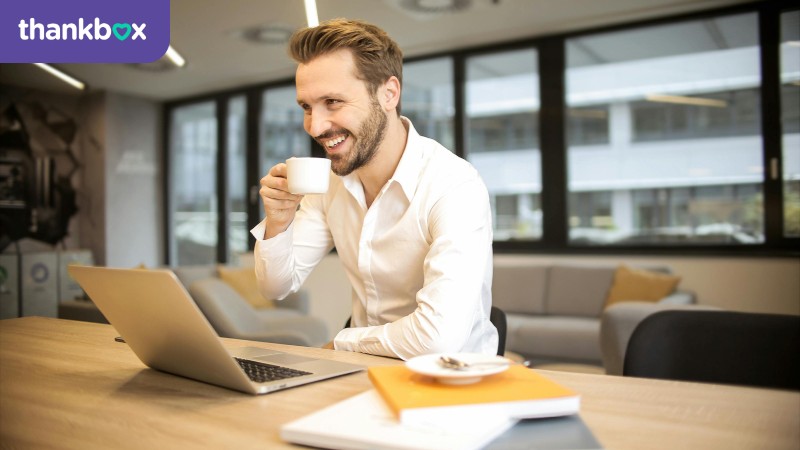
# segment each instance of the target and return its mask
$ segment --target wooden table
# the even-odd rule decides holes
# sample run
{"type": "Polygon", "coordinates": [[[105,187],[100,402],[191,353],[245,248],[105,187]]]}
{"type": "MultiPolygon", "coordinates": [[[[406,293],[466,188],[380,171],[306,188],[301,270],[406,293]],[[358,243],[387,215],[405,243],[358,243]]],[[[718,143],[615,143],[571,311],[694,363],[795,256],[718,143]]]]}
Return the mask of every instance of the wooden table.
{"type": "MultiPolygon", "coordinates": [[[[33,317],[0,321],[0,447],[7,448],[281,448],[293,447],[279,439],[280,425],[372,387],[364,372],[261,396],[252,396],[147,369],[125,345],[114,341],[117,332],[109,325],[33,317]]],[[[800,449],[800,393],[762,389],[548,371],[539,371],[582,394],[581,417],[607,449],[800,449]]],[[[353,353],[292,346],[297,353],[369,365],[400,364],[397,360],[353,353]]],[[[255,345],[286,350],[288,346],[225,339],[227,346],[255,345]]]]}

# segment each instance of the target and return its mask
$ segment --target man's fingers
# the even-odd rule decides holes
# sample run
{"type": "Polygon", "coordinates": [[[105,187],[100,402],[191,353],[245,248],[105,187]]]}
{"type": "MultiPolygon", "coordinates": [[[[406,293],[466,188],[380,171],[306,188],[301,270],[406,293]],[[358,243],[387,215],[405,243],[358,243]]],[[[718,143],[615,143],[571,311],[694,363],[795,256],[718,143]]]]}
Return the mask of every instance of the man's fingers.
{"type": "Polygon", "coordinates": [[[284,231],[294,218],[299,203],[304,195],[291,194],[288,189],[288,182],[286,176],[287,169],[285,163],[279,163],[272,167],[267,174],[260,181],[261,186],[259,192],[261,198],[263,203],[265,214],[268,220],[267,228],[265,232],[264,239],[268,239],[284,231]]]}
{"type": "Polygon", "coordinates": [[[275,177],[279,177],[286,178],[287,174],[287,167],[285,163],[281,163],[277,164],[271,168],[268,174],[275,177]]]}
{"type": "Polygon", "coordinates": [[[288,180],[284,178],[276,177],[270,174],[262,178],[260,181],[261,186],[281,190],[288,192],[288,180]]]}
{"type": "Polygon", "coordinates": [[[292,200],[267,199],[265,202],[265,208],[272,210],[291,210],[293,211],[297,209],[298,201],[292,200]]]}
{"type": "Polygon", "coordinates": [[[283,189],[266,186],[262,185],[259,191],[260,196],[266,201],[270,199],[279,200],[286,200],[294,202],[298,202],[304,197],[300,194],[292,194],[283,189]]]}

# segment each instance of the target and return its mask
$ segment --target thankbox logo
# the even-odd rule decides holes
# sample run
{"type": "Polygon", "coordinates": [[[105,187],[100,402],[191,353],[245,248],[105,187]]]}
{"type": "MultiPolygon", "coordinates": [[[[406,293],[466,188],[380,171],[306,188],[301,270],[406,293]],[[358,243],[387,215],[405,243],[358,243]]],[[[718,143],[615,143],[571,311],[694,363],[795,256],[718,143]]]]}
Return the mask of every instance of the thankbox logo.
{"type": "Polygon", "coordinates": [[[139,63],[155,61],[164,55],[169,45],[169,0],[138,0],[134,3],[103,0],[29,0],[25,2],[10,2],[0,20],[0,62],[123,63],[139,63]]]}
{"type": "Polygon", "coordinates": [[[108,40],[112,34],[120,41],[125,41],[131,34],[131,30],[135,31],[131,40],[147,40],[144,31],[146,24],[126,23],[116,23],[112,25],[102,22],[96,17],[93,23],[84,24],[84,19],[80,18],[77,23],[55,24],[51,23],[47,24],[37,23],[34,18],[30,18],[28,22],[21,20],[19,26],[21,40],[77,40],[108,40]]]}

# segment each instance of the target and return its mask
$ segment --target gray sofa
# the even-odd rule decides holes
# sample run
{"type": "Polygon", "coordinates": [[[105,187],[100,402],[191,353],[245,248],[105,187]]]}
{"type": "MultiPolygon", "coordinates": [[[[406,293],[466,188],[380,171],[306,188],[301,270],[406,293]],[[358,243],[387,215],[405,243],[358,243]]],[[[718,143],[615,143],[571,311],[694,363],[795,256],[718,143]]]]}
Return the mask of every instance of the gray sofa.
{"type": "MultiPolygon", "coordinates": [[[[494,258],[493,303],[507,314],[507,350],[518,354],[535,365],[553,362],[587,364],[599,366],[603,365],[600,336],[601,319],[604,311],[605,300],[613,282],[617,266],[609,264],[583,265],[563,263],[546,264],[521,260],[509,260],[494,258]]],[[[656,303],[663,306],[688,305],[695,302],[693,293],[677,290],[670,295],[656,303]]],[[[660,266],[656,267],[637,267],[668,273],[670,268],[660,266]]]]}
{"type": "Polygon", "coordinates": [[[307,346],[320,346],[328,342],[328,332],[325,323],[321,320],[309,315],[310,307],[308,295],[302,290],[281,301],[275,302],[275,308],[265,309],[255,309],[238,293],[219,277],[216,266],[210,265],[184,266],[173,268],[174,273],[183,284],[218,334],[223,337],[307,346]]]}

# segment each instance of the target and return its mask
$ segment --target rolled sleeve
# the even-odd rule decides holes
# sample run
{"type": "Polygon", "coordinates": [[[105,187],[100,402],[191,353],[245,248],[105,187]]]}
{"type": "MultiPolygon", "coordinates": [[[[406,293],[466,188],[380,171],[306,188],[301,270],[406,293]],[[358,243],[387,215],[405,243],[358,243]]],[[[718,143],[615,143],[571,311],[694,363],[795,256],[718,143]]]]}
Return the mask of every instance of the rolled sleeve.
{"type": "Polygon", "coordinates": [[[290,224],[287,230],[267,240],[263,239],[266,223],[265,219],[250,231],[256,238],[254,251],[255,261],[255,268],[260,292],[265,298],[281,300],[295,290],[293,285],[292,256],[293,224],[290,224]]]}
{"type": "Polygon", "coordinates": [[[339,332],[334,339],[334,349],[340,350],[365,353],[390,357],[396,357],[400,356],[391,348],[390,340],[385,336],[386,330],[386,326],[369,326],[371,327],[352,328],[348,328],[339,332]]]}

